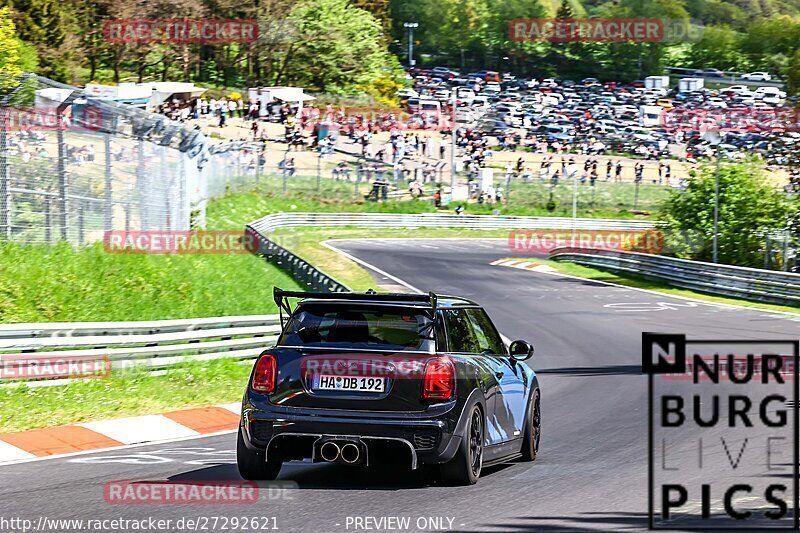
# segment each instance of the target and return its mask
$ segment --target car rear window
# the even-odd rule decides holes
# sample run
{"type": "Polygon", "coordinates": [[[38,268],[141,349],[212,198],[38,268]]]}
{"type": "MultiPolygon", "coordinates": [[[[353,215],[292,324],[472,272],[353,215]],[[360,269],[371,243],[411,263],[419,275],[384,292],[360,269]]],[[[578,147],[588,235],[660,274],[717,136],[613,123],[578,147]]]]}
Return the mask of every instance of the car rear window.
{"type": "Polygon", "coordinates": [[[434,348],[434,324],[429,312],[421,309],[385,306],[326,304],[302,304],[296,311],[288,323],[278,343],[287,346],[331,347],[390,350],[418,350],[429,351],[434,348]]]}

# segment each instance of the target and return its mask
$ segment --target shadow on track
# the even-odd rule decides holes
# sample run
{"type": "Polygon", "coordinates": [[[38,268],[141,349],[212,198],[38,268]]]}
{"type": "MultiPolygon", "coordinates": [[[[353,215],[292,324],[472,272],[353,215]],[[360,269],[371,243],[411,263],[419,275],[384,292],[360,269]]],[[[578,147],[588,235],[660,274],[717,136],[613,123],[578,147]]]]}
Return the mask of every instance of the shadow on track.
{"type": "Polygon", "coordinates": [[[641,365],[607,365],[609,366],[586,367],[569,367],[559,368],[539,369],[535,370],[537,374],[549,374],[571,376],[595,376],[618,375],[642,375],[642,369],[641,365]]]}
{"type": "Polygon", "coordinates": [[[625,513],[598,512],[584,513],[574,516],[541,516],[521,517],[517,523],[501,523],[477,525],[472,531],[494,531],[498,530],[508,532],[520,531],[565,532],[614,531],[639,531],[647,529],[648,517],[646,513],[631,512],[625,513]]]}
{"type": "MultiPolygon", "coordinates": [[[[290,487],[302,489],[317,490],[392,490],[417,489],[438,486],[447,486],[439,478],[437,469],[433,467],[423,467],[413,471],[403,467],[375,466],[363,468],[334,464],[285,463],[277,481],[259,483],[260,486],[290,487]]],[[[182,473],[169,477],[169,481],[223,481],[240,479],[236,464],[220,464],[182,473]]],[[[508,468],[513,467],[515,463],[506,463],[484,468],[479,482],[499,473],[508,468]]]]}

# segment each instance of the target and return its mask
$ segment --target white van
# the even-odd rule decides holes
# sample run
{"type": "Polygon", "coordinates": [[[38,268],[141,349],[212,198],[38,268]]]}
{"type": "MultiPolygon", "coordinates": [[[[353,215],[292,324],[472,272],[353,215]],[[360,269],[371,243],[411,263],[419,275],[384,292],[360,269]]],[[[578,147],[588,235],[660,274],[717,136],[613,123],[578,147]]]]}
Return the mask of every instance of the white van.
{"type": "Polygon", "coordinates": [[[640,107],[639,113],[641,126],[646,127],[658,127],[661,123],[661,119],[664,108],[660,106],[649,106],[645,105],[640,107]]]}

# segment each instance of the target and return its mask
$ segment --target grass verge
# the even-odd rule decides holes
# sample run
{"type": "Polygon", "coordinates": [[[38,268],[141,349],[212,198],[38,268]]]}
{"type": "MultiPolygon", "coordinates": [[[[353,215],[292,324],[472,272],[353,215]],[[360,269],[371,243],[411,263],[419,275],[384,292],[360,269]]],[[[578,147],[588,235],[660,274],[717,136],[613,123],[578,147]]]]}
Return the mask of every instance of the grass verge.
{"type": "Polygon", "coordinates": [[[236,402],[240,399],[252,365],[231,360],[220,359],[212,361],[188,363],[168,369],[165,374],[156,376],[141,370],[133,370],[116,373],[105,379],[89,379],[56,386],[30,387],[23,385],[0,386],[0,433],[122,417],[164,412],[186,408],[236,402]]]}
{"type": "Polygon", "coordinates": [[[66,244],[54,246],[3,243],[0,247],[0,322],[97,321],[142,320],[273,313],[277,311],[271,296],[272,285],[288,288],[298,287],[291,277],[259,258],[250,254],[226,255],[160,255],[107,253],[101,244],[76,249],[66,244]]]}

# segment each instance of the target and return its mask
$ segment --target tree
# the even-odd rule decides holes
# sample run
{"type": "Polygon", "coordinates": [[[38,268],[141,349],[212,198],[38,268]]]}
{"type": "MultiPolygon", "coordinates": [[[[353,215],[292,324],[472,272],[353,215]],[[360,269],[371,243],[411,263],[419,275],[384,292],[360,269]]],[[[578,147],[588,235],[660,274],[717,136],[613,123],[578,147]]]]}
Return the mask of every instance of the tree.
{"type": "Polygon", "coordinates": [[[23,72],[20,63],[20,52],[21,44],[16,35],[15,25],[11,19],[11,10],[8,7],[4,8],[0,8],[0,88],[6,87],[23,72]]]}
{"type": "Polygon", "coordinates": [[[704,29],[702,39],[692,44],[687,57],[690,66],[698,68],[706,68],[711,65],[717,68],[730,71],[743,70],[747,69],[747,59],[741,48],[741,35],[727,26],[710,26],[704,29]]]}
{"type": "Polygon", "coordinates": [[[800,48],[798,48],[793,55],[788,63],[786,70],[787,89],[791,94],[800,95],[800,48]]]}
{"type": "MultiPolygon", "coordinates": [[[[756,267],[764,265],[762,252],[765,232],[784,229],[797,209],[773,184],[768,183],[761,168],[754,163],[722,164],[719,179],[719,223],[718,246],[720,263],[756,267]]],[[[661,208],[660,217],[666,224],[665,241],[668,250],[678,256],[698,260],[709,261],[713,258],[715,166],[708,166],[701,169],[698,175],[690,180],[684,192],[673,192],[661,208]]]]}
{"type": "Polygon", "coordinates": [[[399,69],[399,63],[388,51],[383,42],[381,24],[372,14],[365,10],[353,7],[347,0],[305,0],[294,8],[288,18],[297,26],[299,41],[287,50],[285,75],[286,79],[325,92],[344,94],[355,92],[357,86],[369,85],[383,76],[387,69],[399,69]]]}

